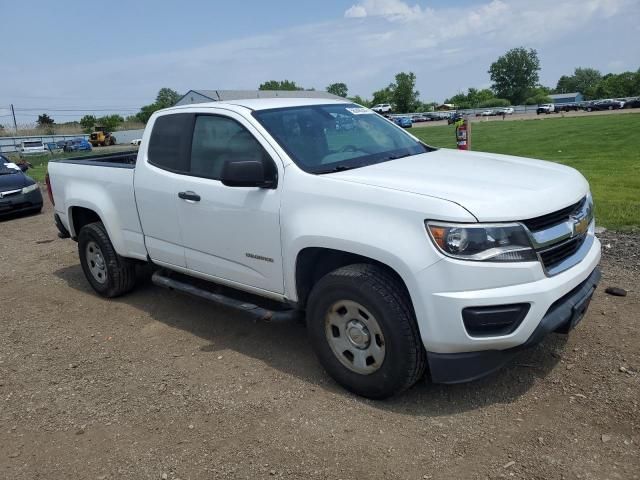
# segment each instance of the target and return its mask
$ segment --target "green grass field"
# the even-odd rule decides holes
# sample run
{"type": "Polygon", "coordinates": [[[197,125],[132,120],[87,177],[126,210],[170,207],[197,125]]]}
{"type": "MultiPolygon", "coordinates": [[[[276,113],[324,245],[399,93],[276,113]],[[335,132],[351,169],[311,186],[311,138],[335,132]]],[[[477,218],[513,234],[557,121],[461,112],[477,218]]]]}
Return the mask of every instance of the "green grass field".
{"type": "MultiPolygon", "coordinates": [[[[539,120],[477,122],[472,124],[472,150],[500,153],[548,160],[568,165],[580,171],[590,183],[596,207],[597,224],[611,229],[624,230],[637,229],[640,225],[640,145],[638,141],[640,133],[640,113],[573,117],[546,118],[539,120]]],[[[432,146],[455,148],[455,135],[453,125],[410,129],[412,133],[432,146]]]]}
{"type": "MultiPolygon", "coordinates": [[[[596,205],[597,224],[611,229],[628,230],[640,228],[640,145],[637,140],[640,133],[640,114],[634,113],[561,118],[557,117],[538,120],[477,122],[473,124],[472,150],[501,153],[548,160],[572,166],[584,174],[590,183],[596,205]]],[[[432,146],[455,148],[454,126],[412,128],[411,132],[432,146]]],[[[43,183],[49,156],[29,158],[34,167],[28,174],[43,183]]],[[[94,153],[105,153],[115,150],[130,150],[131,146],[95,148],[94,153]]]]}

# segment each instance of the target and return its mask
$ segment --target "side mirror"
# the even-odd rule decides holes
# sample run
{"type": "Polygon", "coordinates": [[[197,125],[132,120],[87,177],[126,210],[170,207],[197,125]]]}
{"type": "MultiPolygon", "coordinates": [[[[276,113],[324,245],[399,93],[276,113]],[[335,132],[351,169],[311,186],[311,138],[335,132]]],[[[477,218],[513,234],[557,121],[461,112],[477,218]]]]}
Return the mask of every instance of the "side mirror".
{"type": "Polygon", "coordinates": [[[255,160],[227,160],[223,166],[220,180],[225,185],[231,187],[249,187],[272,188],[275,186],[275,181],[266,175],[264,162],[255,160]]]}

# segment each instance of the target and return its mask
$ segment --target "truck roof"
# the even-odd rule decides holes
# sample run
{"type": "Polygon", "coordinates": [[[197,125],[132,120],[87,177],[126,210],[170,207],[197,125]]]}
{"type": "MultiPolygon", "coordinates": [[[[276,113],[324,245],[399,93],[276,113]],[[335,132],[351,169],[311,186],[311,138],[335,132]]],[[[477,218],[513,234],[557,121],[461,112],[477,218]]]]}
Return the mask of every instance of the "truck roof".
{"type": "Polygon", "coordinates": [[[247,108],[251,110],[261,110],[279,108],[303,106],[332,104],[353,103],[347,99],[342,100],[321,98],[262,98],[258,99],[248,99],[242,100],[222,101],[194,104],[172,107],[166,110],[177,110],[182,109],[210,107],[225,108],[225,107],[233,109],[239,106],[247,108]]]}

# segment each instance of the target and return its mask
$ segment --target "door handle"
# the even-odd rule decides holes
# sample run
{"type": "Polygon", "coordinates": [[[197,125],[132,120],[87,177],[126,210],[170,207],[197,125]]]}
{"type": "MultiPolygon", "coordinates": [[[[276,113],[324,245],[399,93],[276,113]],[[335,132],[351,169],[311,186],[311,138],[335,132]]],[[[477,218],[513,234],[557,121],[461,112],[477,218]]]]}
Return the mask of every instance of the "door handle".
{"type": "Polygon", "coordinates": [[[186,191],[182,192],[179,192],[177,196],[181,199],[189,201],[197,202],[201,200],[201,198],[199,195],[192,191],[186,191]]]}

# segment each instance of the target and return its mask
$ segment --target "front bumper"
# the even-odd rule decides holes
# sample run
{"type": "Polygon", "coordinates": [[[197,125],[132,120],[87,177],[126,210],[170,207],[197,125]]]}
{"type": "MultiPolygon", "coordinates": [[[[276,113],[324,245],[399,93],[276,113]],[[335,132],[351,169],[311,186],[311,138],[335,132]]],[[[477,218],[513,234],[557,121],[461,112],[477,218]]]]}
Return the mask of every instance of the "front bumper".
{"type": "Polygon", "coordinates": [[[601,276],[600,269],[596,268],[583,282],[561,298],[552,304],[538,325],[525,342],[518,346],[503,350],[491,350],[456,353],[443,353],[427,352],[427,356],[432,380],[435,383],[460,383],[474,380],[485,376],[499,369],[515,357],[522,350],[537,344],[550,332],[567,333],[581,320],[584,315],[601,276]]]}
{"type": "Polygon", "coordinates": [[[30,211],[36,211],[41,209],[43,204],[43,199],[39,188],[26,194],[20,193],[8,196],[0,199],[0,216],[30,211]]]}

